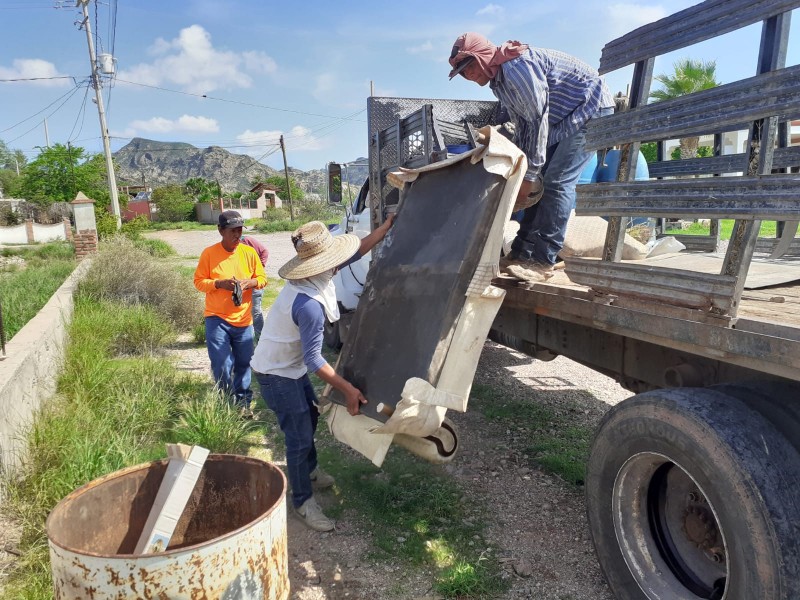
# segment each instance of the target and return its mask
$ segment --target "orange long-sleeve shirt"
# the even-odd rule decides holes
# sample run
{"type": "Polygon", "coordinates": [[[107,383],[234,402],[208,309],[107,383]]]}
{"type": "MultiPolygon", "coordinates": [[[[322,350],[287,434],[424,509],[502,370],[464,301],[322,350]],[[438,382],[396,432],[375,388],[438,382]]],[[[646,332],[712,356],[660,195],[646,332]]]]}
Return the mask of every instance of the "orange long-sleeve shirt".
{"type": "Polygon", "coordinates": [[[257,253],[253,248],[239,243],[232,253],[225,250],[220,242],[205,249],[201,255],[194,276],[194,286],[206,295],[204,316],[218,316],[234,326],[245,327],[252,323],[251,307],[252,289],[243,291],[243,300],[240,306],[234,306],[231,291],[215,288],[215,281],[223,279],[257,279],[258,283],[256,287],[260,289],[266,286],[267,281],[264,269],[257,253]]]}

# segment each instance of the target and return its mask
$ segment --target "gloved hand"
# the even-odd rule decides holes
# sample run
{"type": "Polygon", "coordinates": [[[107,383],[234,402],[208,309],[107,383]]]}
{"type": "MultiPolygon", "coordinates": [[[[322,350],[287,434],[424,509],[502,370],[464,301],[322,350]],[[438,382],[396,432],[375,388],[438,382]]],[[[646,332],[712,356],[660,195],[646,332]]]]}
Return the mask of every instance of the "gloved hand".
{"type": "Polygon", "coordinates": [[[242,303],[243,297],[243,291],[241,285],[239,281],[234,281],[234,290],[232,294],[232,300],[235,306],[239,307],[242,303]]]}
{"type": "Polygon", "coordinates": [[[544,191],[544,185],[542,177],[537,175],[536,179],[530,182],[524,182],[516,201],[512,212],[514,212],[528,208],[536,204],[540,201],[544,191]],[[528,189],[528,193],[524,194],[526,186],[528,189]]]}

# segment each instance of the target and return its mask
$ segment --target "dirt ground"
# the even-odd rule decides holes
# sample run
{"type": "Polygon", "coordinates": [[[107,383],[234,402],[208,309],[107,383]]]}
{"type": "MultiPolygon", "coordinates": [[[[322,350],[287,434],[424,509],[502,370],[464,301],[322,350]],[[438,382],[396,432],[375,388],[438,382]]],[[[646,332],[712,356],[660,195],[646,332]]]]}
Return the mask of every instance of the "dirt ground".
{"type": "MultiPolygon", "coordinates": [[[[496,549],[510,586],[503,599],[572,600],[614,600],[602,578],[589,536],[582,489],[530,466],[523,456],[525,445],[531,443],[520,432],[488,420],[474,409],[462,414],[447,413],[459,430],[461,447],[452,462],[438,469],[455,479],[467,501],[492,508],[486,523],[486,542],[496,549]]],[[[362,522],[360,515],[346,512],[338,519],[335,532],[321,534],[310,530],[290,515],[288,524],[291,599],[300,600],[396,598],[402,600],[434,600],[433,574],[423,569],[411,569],[372,559],[369,524],[362,522]]],[[[594,426],[609,407],[631,395],[612,380],[562,357],[550,362],[541,362],[487,341],[475,376],[475,384],[511,386],[534,402],[544,403],[553,411],[568,411],[579,416],[585,426],[594,426]]],[[[188,264],[206,246],[217,241],[216,232],[184,232],[166,231],[147,234],[171,243],[188,264]]],[[[286,233],[256,236],[271,250],[267,276],[276,276],[277,268],[294,253],[286,233]]],[[[205,349],[184,342],[173,350],[181,369],[209,374],[209,364],[205,349]]],[[[15,536],[0,521],[0,583],[4,564],[13,557],[1,550],[15,536]]],[[[318,494],[323,507],[336,501],[335,491],[318,494]]]]}
{"type": "MultiPolygon", "coordinates": [[[[494,508],[487,526],[487,542],[498,549],[510,587],[504,599],[579,600],[609,600],[613,598],[603,580],[590,542],[582,490],[552,475],[533,469],[522,458],[522,452],[528,441],[520,434],[486,419],[478,412],[469,410],[463,414],[447,413],[459,429],[461,448],[452,463],[442,467],[475,503],[494,508]]],[[[433,574],[369,560],[370,536],[367,524],[360,523],[358,515],[344,514],[333,533],[314,533],[290,515],[288,523],[290,576],[293,600],[396,598],[406,600],[431,600],[437,597],[432,590],[433,574]]],[[[521,386],[532,402],[543,402],[553,411],[580,411],[587,426],[594,426],[610,406],[631,395],[612,380],[561,356],[552,362],[540,362],[496,344],[487,341],[476,373],[475,384],[491,385],[501,380],[507,385],[521,386]]],[[[198,256],[205,245],[216,242],[215,232],[185,232],[166,231],[147,234],[171,243],[183,256],[198,256]]],[[[271,250],[266,274],[275,278],[279,266],[294,255],[288,233],[256,235],[271,250]]],[[[186,347],[180,351],[183,368],[208,373],[208,360],[203,349],[186,347]]],[[[336,499],[323,493],[319,498],[323,507],[336,499]]]]}

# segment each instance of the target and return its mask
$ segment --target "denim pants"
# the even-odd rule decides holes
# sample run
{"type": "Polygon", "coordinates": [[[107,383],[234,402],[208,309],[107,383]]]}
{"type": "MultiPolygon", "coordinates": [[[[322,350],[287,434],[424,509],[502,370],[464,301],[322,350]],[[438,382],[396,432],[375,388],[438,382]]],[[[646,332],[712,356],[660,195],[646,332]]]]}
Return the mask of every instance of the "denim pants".
{"type": "Polygon", "coordinates": [[[253,320],[254,338],[256,339],[260,338],[261,333],[264,323],[264,318],[262,310],[262,305],[263,289],[252,289],[252,301],[251,309],[253,320]]]}
{"type": "Polygon", "coordinates": [[[317,454],[314,441],[319,415],[316,396],[307,374],[297,380],[276,375],[262,374],[256,372],[256,377],[260,385],[261,393],[268,407],[276,414],[279,425],[285,437],[287,472],[292,494],[293,505],[298,508],[313,495],[310,473],[317,467],[317,454]]]}
{"type": "Polygon", "coordinates": [[[251,376],[250,363],[253,353],[253,326],[237,327],[218,317],[210,316],[205,318],[205,329],[207,349],[214,379],[221,390],[227,394],[231,395],[236,406],[249,407],[252,397],[252,392],[250,388],[251,376]]]}
{"type": "MultiPolygon", "coordinates": [[[[518,234],[512,244],[511,258],[528,260],[547,265],[555,264],[558,254],[563,246],[567,223],[576,198],[576,184],[585,166],[593,154],[585,150],[586,124],[576,133],[549,147],[542,171],[544,186],[544,192],[540,201],[524,211],[518,234]]],[[[599,110],[598,116],[609,114],[614,110],[610,108],[599,110]]]]}

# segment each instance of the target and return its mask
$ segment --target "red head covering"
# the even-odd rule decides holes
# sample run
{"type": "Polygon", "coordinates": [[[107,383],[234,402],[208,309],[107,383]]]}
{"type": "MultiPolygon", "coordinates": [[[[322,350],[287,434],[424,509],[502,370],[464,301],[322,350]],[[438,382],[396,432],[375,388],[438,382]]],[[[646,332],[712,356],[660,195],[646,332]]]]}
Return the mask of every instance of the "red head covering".
{"type": "Polygon", "coordinates": [[[498,47],[494,45],[486,38],[478,33],[468,32],[458,37],[454,44],[449,61],[453,68],[450,74],[451,78],[461,70],[463,61],[471,58],[477,61],[483,72],[490,78],[494,78],[500,65],[519,56],[527,49],[528,45],[515,41],[509,41],[498,47]]]}

